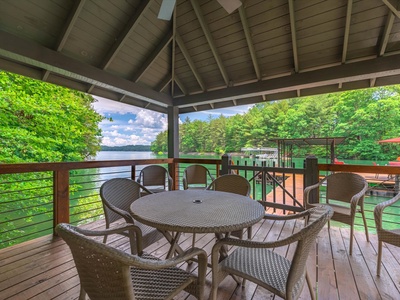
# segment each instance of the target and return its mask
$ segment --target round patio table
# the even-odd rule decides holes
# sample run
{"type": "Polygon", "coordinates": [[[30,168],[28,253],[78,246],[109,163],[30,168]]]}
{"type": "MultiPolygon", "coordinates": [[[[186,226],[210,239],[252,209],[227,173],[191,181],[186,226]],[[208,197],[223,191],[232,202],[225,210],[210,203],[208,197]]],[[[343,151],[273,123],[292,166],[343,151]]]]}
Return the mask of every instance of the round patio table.
{"type": "Polygon", "coordinates": [[[162,232],[171,244],[171,249],[167,256],[168,257],[172,256],[177,246],[181,232],[190,233],[215,233],[219,239],[221,234],[243,229],[255,224],[263,218],[265,211],[262,205],[248,197],[226,192],[203,190],[176,190],[148,195],[135,200],[130,207],[131,213],[133,217],[144,224],[157,228],[162,232]],[[176,236],[172,236],[169,232],[176,232],[176,236]]]}

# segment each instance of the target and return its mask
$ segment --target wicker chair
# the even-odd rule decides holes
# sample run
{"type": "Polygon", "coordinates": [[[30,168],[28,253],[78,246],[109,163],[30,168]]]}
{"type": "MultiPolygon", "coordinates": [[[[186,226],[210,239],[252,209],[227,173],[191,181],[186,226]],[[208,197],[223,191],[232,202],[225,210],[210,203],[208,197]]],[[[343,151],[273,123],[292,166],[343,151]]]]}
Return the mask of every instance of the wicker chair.
{"type": "MultiPolygon", "coordinates": [[[[400,247],[400,229],[383,229],[383,213],[384,209],[393,205],[398,202],[399,202],[400,198],[400,193],[391,199],[384,202],[380,203],[375,207],[374,212],[374,217],[377,231],[378,239],[378,249],[377,272],[377,276],[380,276],[381,267],[382,251],[382,244],[383,242],[391,244],[400,247]]],[[[399,206],[391,208],[394,210],[398,210],[399,206]]]]}
{"type": "MultiPolygon", "coordinates": [[[[163,192],[167,190],[172,190],[173,180],[168,171],[164,167],[157,165],[150,165],[143,168],[140,172],[137,179],[138,183],[143,185],[149,192],[156,193],[163,192]]],[[[143,190],[141,194],[143,196],[148,194],[147,190],[143,190]]]]}
{"type": "MultiPolygon", "coordinates": [[[[226,174],[228,175],[223,175],[215,179],[207,188],[207,190],[211,190],[227,192],[233,193],[245,196],[250,196],[251,187],[249,181],[244,177],[240,175],[234,174],[226,174]]],[[[243,238],[243,230],[239,230],[231,233],[231,235],[235,236],[241,239],[243,238]]],[[[251,239],[252,235],[252,226],[247,229],[248,238],[251,239]]]]}
{"type": "Polygon", "coordinates": [[[184,190],[191,189],[206,189],[208,185],[207,183],[209,177],[212,182],[214,179],[209,170],[205,167],[204,166],[195,164],[196,165],[191,165],[187,167],[184,171],[183,176],[183,186],[184,190]]]}
{"type": "MultiPolygon", "coordinates": [[[[204,250],[195,248],[186,251],[180,255],[167,260],[160,260],[147,254],[140,256],[132,255],[99,242],[94,239],[87,237],[116,233],[121,230],[136,233],[131,238],[137,237],[136,245],[140,245],[140,229],[134,225],[129,225],[123,228],[96,232],[82,229],[66,224],[58,224],[55,231],[63,238],[70,248],[79,276],[81,287],[79,299],[83,300],[88,295],[91,300],[102,299],[171,299],[181,291],[184,290],[202,300],[204,296],[205,277],[207,265],[207,255],[204,250]],[[197,277],[175,266],[194,258],[196,255],[198,260],[198,277],[197,277]]],[[[141,253],[141,248],[136,251],[141,253]]]]}
{"type": "MultiPolygon", "coordinates": [[[[142,190],[152,193],[135,181],[125,178],[114,178],[103,183],[100,189],[100,195],[102,200],[104,212],[105,214],[106,228],[110,228],[111,224],[123,218],[128,224],[134,224],[139,227],[141,231],[144,248],[161,239],[163,235],[161,232],[154,228],[143,224],[137,221],[135,221],[129,212],[130,206],[135,200],[139,198],[142,190]]],[[[107,239],[107,235],[105,234],[103,242],[106,243],[107,239]]],[[[127,236],[128,232],[122,232],[123,235],[127,236]]]]}
{"type": "Polygon", "coordinates": [[[315,299],[310,280],[306,271],[306,264],[310,249],[314,243],[317,235],[333,214],[333,210],[328,206],[319,206],[295,215],[281,216],[267,215],[266,218],[277,220],[286,220],[305,217],[309,220],[307,226],[290,236],[282,240],[267,242],[259,242],[227,238],[221,240],[215,244],[212,250],[212,282],[211,299],[216,300],[218,287],[222,280],[229,275],[235,275],[256,283],[284,299],[297,299],[301,292],[306,280],[310,291],[311,299],[315,299]],[[296,244],[292,261],[274,252],[269,249],[293,244],[296,244]],[[226,258],[219,263],[219,252],[221,247],[229,245],[238,247],[226,258]]]}
{"type": "MultiPolygon", "coordinates": [[[[335,173],[327,176],[318,183],[304,189],[304,201],[306,204],[306,208],[314,207],[322,203],[310,203],[310,193],[314,190],[318,190],[322,186],[326,184],[326,191],[325,202],[331,206],[334,210],[333,220],[350,225],[350,245],[349,254],[352,255],[353,243],[354,224],[356,212],[360,212],[363,220],[367,242],[369,242],[369,238],[366,220],[364,210],[364,195],[368,188],[368,184],[364,177],[357,174],[344,172],[342,173],[335,173]]],[[[328,222],[328,229],[330,224],[328,222]]]]}

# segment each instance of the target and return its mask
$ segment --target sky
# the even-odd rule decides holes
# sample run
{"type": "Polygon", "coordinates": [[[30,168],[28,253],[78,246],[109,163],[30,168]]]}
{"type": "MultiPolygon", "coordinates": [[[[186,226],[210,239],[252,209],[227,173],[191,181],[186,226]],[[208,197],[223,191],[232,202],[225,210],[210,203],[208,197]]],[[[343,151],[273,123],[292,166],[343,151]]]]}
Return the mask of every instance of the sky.
{"type": "MultiPolygon", "coordinates": [[[[101,144],[108,146],[141,145],[150,145],[155,139],[157,134],[167,129],[167,115],[149,110],[95,96],[93,97],[97,100],[93,105],[94,109],[100,114],[108,118],[112,118],[113,122],[104,119],[100,124],[102,131],[103,138],[101,144]]],[[[251,104],[245,106],[236,106],[231,108],[221,109],[217,109],[199,112],[183,114],[180,115],[180,121],[183,121],[187,116],[192,120],[207,120],[210,115],[215,119],[222,114],[227,117],[247,112],[251,108],[251,104]]]]}

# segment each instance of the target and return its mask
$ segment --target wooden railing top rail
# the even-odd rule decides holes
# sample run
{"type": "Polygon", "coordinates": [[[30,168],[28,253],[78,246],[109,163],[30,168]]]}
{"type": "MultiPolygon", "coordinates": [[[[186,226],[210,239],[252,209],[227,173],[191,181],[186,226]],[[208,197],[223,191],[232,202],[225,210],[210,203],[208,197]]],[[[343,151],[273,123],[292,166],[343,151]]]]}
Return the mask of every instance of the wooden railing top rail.
{"type": "Polygon", "coordinates": [[[388,174],[386,173],[400,174],[400,166],[377,166],[355,165],[350,165],[343,164],[345,165],[329,164],[318,164],[318,167],[320,171],[326,171],[347,172],[368,173],[377,173],[388,174]]]}

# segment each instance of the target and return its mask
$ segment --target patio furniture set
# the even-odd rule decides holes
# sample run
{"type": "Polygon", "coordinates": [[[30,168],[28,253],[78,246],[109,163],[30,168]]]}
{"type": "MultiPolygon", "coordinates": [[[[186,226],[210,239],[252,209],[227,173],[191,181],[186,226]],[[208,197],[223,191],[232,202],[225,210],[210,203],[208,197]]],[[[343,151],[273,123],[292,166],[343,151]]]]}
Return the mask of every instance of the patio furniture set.
{"type": "MultiPolygon", "coordinates": [[[[367,187],[364,177],[351,173],[337,173],[329,175],[318,183],[304,189],[305,212],[284,216],[266,214],[263,204],[250,198],[250,185],[244,177],[234,174],[221,176],[215,179],[204,166],[196,165],[186,168],[183,178],[183,190],[163,192],[172,186],[169,175],[165,168],[158,166],[149,172],[143,169],[137,182],[126,178],[114,178],[103,183],[100,190],[106,221],[106,229],[102,231],[88,231],[66,224],[59,224],[55,230],[68,244],[73,255],[81,283],[80,299],[85,299],[86,294],[92,299],[171,299],[183,290],[203,300],[207,265],[212,269],[211,299],[218,299],[218,286],[226,276],[230,275],[241,285],[239,278],[247,279],[286,299],[297,299],[306,282],[310,291],[310,298],[315,299],[315,293],[306,271],[307,257],[317,235],[330,219],[351,225],[350,247],[349,251],[351,256],[355,213],[360,210],[364,222],[366,237],[369,242],[363,204],[364,196],[367,187]],[[304,219],[304,227],[287,238],[271,242],[252,241],[251,226],[263,219],[278,220],[304,219]],[[193,245],[185,251],[178,243],[182,233],[214,233],[217,239],[211,253],[211,265],[207,261],[207,253],[193,245]],[[163,237],[167,238],[171,246],[164,261],[142,251],[163,237]],[[107,236],[111,234],[121,234],[129,237],[131,254],[107,245],[107,236]],[[295,249],[292,261],[272,251],[274,248],[295,243],[295,249]],[[313,203],[309,200],[313,192],[326,185],[326,204],[313,203]],[[191,263],[197,261],[197,276],[177,267],[184,262],[191,263]],[[115,227],[111,224],[123,217],[127,225],[115,227]],[[162,177],[164,181],[152,179],[148,174],[162,177]],[[248,240],[243,240],[243,231],[247,228],[248,240]],[[99,240],[95,236],[103,236],[103,243],[99,240]],[[228,246],[235,249],[228,254],[228,246]],[[213,181],[207,186],[207,178],[213,181]],[[160,188],[168,180],[168,186],[160,188]],[[348,208],[339,203],[348,203],[348,208]]],[[[379,276],[383,241],[400,247],[400,231],[383,229],[382,222],[383,210],[399,201],[400,194],[392,199],[378,205],[375,210],[375,218],[379,242],[377,275],[379,276]]]]}

